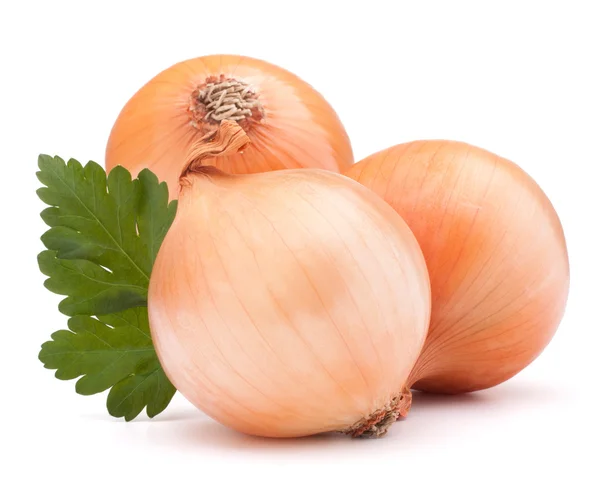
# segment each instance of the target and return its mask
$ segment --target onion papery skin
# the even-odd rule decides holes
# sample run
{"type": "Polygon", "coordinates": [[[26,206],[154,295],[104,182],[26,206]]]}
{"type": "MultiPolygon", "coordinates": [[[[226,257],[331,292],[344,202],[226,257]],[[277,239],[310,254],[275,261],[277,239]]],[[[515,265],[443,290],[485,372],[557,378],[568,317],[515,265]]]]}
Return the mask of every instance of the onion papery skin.
{"type": "Polygon", "coordinates": [[[207,166],[184,176],[176,217],[161,246],[152,273],[149,290],[149,315],[153,341],[163,368],[177,389],[193,404],[220,423],[247,434],[270,437],[296,437],[332,431],[369,435],[378,421],[406,414],[410,400],[394,414],[379,411],[405,395],[406,380],[422,348],[429,324],[430,290],[425,262],[414,235],[392,208],[370,191],[342,175],[320,170],[284,170],[250,175],[229,175],[207,166]]]}
{"type": "Polygon", "coordinates": [[[560,221],[550,201],[533,179],[514,163],[478,147],[455,141],[428,140],[401,144],[374,154],[354,165],[346,174],[374,191],[394,208],[410,227],[420,244],[428,266],[432,291],[432,309],[430,330],[422,353],[408,381],[414,389],[440,393],[463,393],[492,387],[510,378],[527,366],[541,353],[556,332],[565,310],[569,286],[569,265],[565,240],[560,221]]]}
{"type": "Polygon", "coordinates": [[[346,132],[336,113],[323,97],[308,84],[286,70],[261,60],[235,55],[213,55],[183,61],[161,72],[147,83],[128,101],[115,122],[108,141],[105,158],[107,171],[118,165],[126,166],[135,177],[143,168],[149,168],[162,180],[168,183],[171,199],[176,198],[179,190],[178,180],[191,148],[216,126],[215,120],[202,120],[207,110],[196,104],[198,90],[209,81],[234,80],[250,86],[261,106],[252,110],[252,116],[238,121],[252,142],[242,153],[234,152],[227,156],[206,159],[203,165],[213,165],[228,173],[242,174],[292,168],[318,168],[338,172],[347,169],[353,162],[352,149],[346,132]]]}

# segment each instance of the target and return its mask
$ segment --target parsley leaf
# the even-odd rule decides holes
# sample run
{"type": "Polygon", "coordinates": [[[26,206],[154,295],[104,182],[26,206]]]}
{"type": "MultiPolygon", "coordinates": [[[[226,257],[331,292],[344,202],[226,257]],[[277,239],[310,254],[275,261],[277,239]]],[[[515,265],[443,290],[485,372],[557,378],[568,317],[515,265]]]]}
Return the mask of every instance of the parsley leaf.
{"type": "Polygon", "coordinates": [[[100,315],[97,319],[87,316],[79,315],[69,319],[68,324],[69,330],[61,330],[52,334],[52,340],[43,344],[39,357],[47,369],[57,369],[55,376],[59,379],[68,380],[83,376],[76,382],[76,391],[80,394],[89,395],[101,392],[111,388],[107,401],[107,407],[110,414],[116,417],[123,417],[128,421],[133,419],[147,406],[148,417],[154,417],[166,408],[176,391],[161,368],[152,343],[148,324],[147,311],[145,306],[107,315],[100,315]]]}
{"type": "Polygon", "coordinates": [[[169,203],[166,183],[159,183],[155,175],[146,168],[134,180],[126,169],[117,166],[107,175],[100,165],[90,162],[83,166],[73,158],[66,163],[58,156],[39,155],[37,177],[44,186],[37,191],[39,197],[50,206],[41,213],[42,218],[50,228],[41,238],[47,249],[38,255],[39,269],[48,277],[44,284],[50,291],[66,296],[59,305],[60,312],[72,317],[68,322],[69,330],[61,330],[52,334],[52,340],[43,344],[39,357],[47,369],[56,369],[56,378],[67,380],[83,376],[77,381],[76,391],[84,396],[109,390],[107,405],[110,415],[132,420],[146,407],[147,416],[154,417],[166,408],[176,391],[159,364],[150,335],[146,305],[150,273],[160,245],[175,216],[177,201],[169,203]]]}
{"type": "Polygon", "coordinates": [[[100,165],[90,161],[85,167],[72,158],[67,164],[61,158],[40,155],[38,178],[46,186],[37,191],[38,195],[49,207],[42,212],[41,217],[51,228],[41,238],[48,250],[39,254],[38,261],[42,273],[49,276],[44,285],[51,291],[68,297],[59,304],[60,311],[69,316],[107,314],[146,304],[149,279],[156,253],[175,215],[176,201],[169,203],[166,183],[160,183],[152,172],[144,169],[134,181],[125,168],[115,167],[108,176],[100,165]]]}

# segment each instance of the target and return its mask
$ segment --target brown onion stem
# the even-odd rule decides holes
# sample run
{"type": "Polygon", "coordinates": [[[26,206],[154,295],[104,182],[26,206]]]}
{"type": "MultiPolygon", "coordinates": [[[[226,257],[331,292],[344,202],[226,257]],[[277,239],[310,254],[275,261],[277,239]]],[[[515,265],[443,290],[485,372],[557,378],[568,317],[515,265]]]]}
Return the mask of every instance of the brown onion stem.
{"type": "Polygon", "coordinates": [[[238,79],[226,77],[222,75],[218,77],[208,77],[206,82],[193,92],[190,101],[191,124],[194,128],[205,130],[211,124],[219,124],[222,120],[244,121],[245,125],[249,126],[249,119],[259,123],[264,117],[264,109],[253,86],[238,79]]]}

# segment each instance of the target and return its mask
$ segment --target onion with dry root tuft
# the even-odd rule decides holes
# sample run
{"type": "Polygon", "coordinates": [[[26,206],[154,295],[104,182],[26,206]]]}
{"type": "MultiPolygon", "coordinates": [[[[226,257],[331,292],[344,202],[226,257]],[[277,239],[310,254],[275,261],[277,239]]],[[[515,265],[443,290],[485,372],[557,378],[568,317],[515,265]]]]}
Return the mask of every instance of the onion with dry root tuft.
{"type": "Polygon", "coordinates": [[[243,130],[234,122],[224,122],[218,135],[184,168],[177,215],[161,247],[152,272],[149,291],[149,313],[152,336],[160,360],[169,378],[189,401],[221,423],[248,434],[273,437],[303,436],[330,431],[341,431],[354,436],[380,436],[410,408],[410,394],[405,383],[424,342],[429,323],[430,291],[425,261],[413,234],[394,210],[372,192],[346,177],[323,170],[288,170],[246,175],[230,175],[202,163],[209,155],[248,146],[243,130]]]}
{"type": "Polygon", "coordinates": [[[232,55],[214,55],[187,60],[170,67],[153,78],[136,93],[123,108],[111,132],[106,151],[106,166],[108,171],[118,164],[128,168],[134,176],[144,168],[149,168],[161,179],[168,183],[171,198],[176,198],[179,187],[178,180],[183,166],[199,153],[195,149],[212,140],[223,120],[236,121],[251,141],[242,154],[233,149],[215,158],[206,158],[203,165],[213,165],[225,172],[239,174],[252,173],[291,168],[319,168],[337,172],[347,169],[353,162],[353,155],[347,134],[335,112],[322,96],[309,85],[288,71],[258,59],[232,55]]]}
{"type": "Polygon", "coordinates": [[[553,206],[538,185],[521,169],[512,162],[479,148],[453,141],[418,141],[396,146],[377,153],[359,162],[348,171],[347,175],[379,194],[404,218],[419,242],[428,265],[432,292],[431,325],[423,351],[408,383],[418,390],[446,393],[470,392],[494,386],[510,378],[531,363],[551,340],[563,315],[569,287],[569,266],[563,230],[553,206]]]}

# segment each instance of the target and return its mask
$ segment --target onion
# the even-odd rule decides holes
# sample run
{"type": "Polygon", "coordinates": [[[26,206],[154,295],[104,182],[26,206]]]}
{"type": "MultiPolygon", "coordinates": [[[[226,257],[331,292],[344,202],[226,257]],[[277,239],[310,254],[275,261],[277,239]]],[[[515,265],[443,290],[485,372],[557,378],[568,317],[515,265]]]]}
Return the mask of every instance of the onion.
{"type": "MultiPolygon", "coordinates": [[[[424,343],[429,323],[430,291],[425,261],[412,232],[394,210],[369,190],[341,175],[316,169],[284,170],[250,175],[229,175],[201,162],[211,151],[207,148],[184,169],[177,215],[159,251],[152,273],[149,290],[149,320],[157,354],[168,377],[188,400],[218,421],[244,433],[272,437],[302,436],[329,431],[341,431],[352,435],[376,436],[384,434],[388,427],[410,408],[410,394],[405,383],[424,343]]],[[[214,151],[241,147],[247,140],[236,123],[226,123],[212,144],[214,151]]]]}
{"type": "Polygon", "coordinates": [[[347,174],[385,199],[407,222],[420,244],[428,266],[432,291],[431,325],[423,351],[408,381],[415,389],[444,393],[470,392],[494,386],[512,377],[535,359],[552,338],[564,313],[569,285],[569,267],[564,235],[559,219],[549,200],[535,182],[515,164],[482,149],[458,142],[446,141],[419,141],[396,146],[377,153],[354,165],[347,174]]]}
{"type": "Polygon", "coordinates": [[[335,171],[346,170],[354,161],[348,137],[335,112],[322,96],[309,85],[288,71],[258,59],[232,55],[215,55],[196,58],[176,64],[157,75],[138,91],[123,108],[110,134],[106,151],[106,167],[108,171],[119,164],[129,169],[135,177],[143,168],[149,168],[162,180],[168,183],[171,198],[176,198],[179,176],[190,155],[197,155],[192,149],[213,137],[223,119],[237,121],[251,140],[243,155],[233,151],[216,159],[205,158],[204,165],[213,165],[226,172],[238,174],[261,172],[281,169],[311,167],[335,171]]]}

